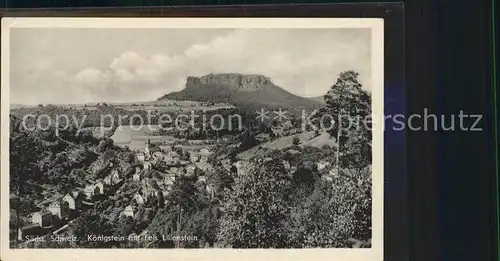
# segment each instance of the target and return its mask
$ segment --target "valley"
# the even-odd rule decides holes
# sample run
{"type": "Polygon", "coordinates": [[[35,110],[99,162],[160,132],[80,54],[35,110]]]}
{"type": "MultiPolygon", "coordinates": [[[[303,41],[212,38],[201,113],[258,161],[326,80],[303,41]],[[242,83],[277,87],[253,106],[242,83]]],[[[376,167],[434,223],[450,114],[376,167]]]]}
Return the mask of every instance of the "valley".
{"type": "Polygon", "coordinates": [[[11,109],[11,197],[10,238],[12,247],[26,248],[71,247],[131,248],[150,247],[164,248],[271,247],[303,247],[369,247],[371,236],[371,198],[365,196],[371,193],[371,157],[365,153],[370,143],[369,133],[353,133],[337,141],[337,129],[319,130],[304,127],[297,112],[301,110],[322,109],[323,113],[329,109],[326,104],[294,95],[273,84],[271,79],[261,75],[211,74],[201,77],[188,77],[185,90],[161,96],[157,101],[145,102],[23,106],[17,105],[11,109]],[[269,223],[278,218],[284,222],[271,227],[253,224],[252,231],[272,235],[263,241],[254,239],[236,228],[248,223],[245,217],[252,214],[269,223]],[[83,119],[83,125],[68,124],[64,129],[57,125],[39,128],[37,120],[23,122],[24,115],[45,116],[46,123],[56,123],[61,114],[83,119]],[[258,117],[261,108],[290,111],[285,117],[258,117]],[[112,236],[126,240],[104,242],[87,240],[87,235],[112,236]],[[172,118],[185,116],[185,121],[180,126],[161,120],[167,115],[172,118]],[[53,235],[77,239],[69,241],[32,240],[53,235]],[[147,243],[127,238],[146,237],[155,239],[147,243]],[[238,129],[231,128],[233,119],[241,121],[238,129]],[[174,238],[194,239],[180,242],[174,238]],[[190,114],[201,117],[189,118],[190,114]]]}

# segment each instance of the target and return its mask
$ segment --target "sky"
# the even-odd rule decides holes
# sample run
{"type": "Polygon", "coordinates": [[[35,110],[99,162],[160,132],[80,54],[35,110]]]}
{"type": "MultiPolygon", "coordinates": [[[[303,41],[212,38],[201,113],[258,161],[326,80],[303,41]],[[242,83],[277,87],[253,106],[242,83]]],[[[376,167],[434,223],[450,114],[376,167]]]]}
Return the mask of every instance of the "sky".
{"type": "Polygon", "coordinates": [[[271,78],[273,83],[296,95],[307,97],[324,95],[335,82],[339,73],[346,70],[358,71],[364,89],[370,91],[371,75],[371,29],[184,29],[138,28],[134,29],[78,28],[15,28],[10,30],[10,101],[14,104],[57,104],[103,102],[131,102],[155,100],[165,94],[184,89],[187,76],[201,76],[211,73],[227,73],[260,74],[271,78]]]}

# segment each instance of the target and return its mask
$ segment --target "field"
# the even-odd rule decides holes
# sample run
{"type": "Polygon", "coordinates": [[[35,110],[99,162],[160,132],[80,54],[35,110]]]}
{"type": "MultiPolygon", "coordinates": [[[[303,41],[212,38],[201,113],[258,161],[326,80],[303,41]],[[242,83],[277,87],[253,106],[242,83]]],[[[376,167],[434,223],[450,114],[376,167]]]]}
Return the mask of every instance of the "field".
{"type": "MultiPolygon", "coordinates": [[[[194,110],[210,111],[222,109],[234,108],[233,105],[222,103],[217,103],[211,104],[204,102],[182,100],[161,100],[157,101],[132,102],[122,103],[112,103],[114,102],[107,103],[108,106],[112,106],[116,108],[120,108],[129,111],[135,111],[139,110],[146,111],[169,112],[188,112],[194,110]]],[[[56,104],[59,108],[79,110],[95,110],[101,104],[97,103],[87,103],[85,104],[56,104]]],[[[10,104],[10,109],[13,110],[27,108],[36,108],[39,106],[37,105],[10,104]]]]}
{"type": "Polygon", "coordinates": [[[233,108],[234,106],[227,104],[218,103],[216,104],[208,104],[203,102],[191,101],[165,100],[158,101],[141,102],[131,103],[122,103],[110,104],[117,108],[121,108],[130,111],[141,110],[163,112],[188,112],[194,110],[209,111],[221,109],[233,108]]]}
{"type": "Polygon", "coordinates": [[[151,142],[157,143],[158,142],[173,142],[179,139],[169,136],[149,136],[148,133],[152,132],[158,129],[159,125],[145,125],[141,126],[137,125],[122,125],[116,129],[115,133],[110,137],[116,145],[123,146],[128,146],[132,150],[144,150],[146,142],[149,138],[151,142]]]}
{"type": "Polygon", "coordinates": [[[293,139],[298,136],[300,140],[299,146],[303,147],[307,146],[311,146],[320,148],[325,145],[332,146],[336,143],[335,142],[328,133],[320,133],[320,135],[315,137],[314,131],[311,131],[283,137],[271,141],[261,144],[239,154],[238,156],[240,159],[247,160],[254,156],[259,154],[259,147],[270,149],[283,149],[289,147],[293,145],[293,139]]]}

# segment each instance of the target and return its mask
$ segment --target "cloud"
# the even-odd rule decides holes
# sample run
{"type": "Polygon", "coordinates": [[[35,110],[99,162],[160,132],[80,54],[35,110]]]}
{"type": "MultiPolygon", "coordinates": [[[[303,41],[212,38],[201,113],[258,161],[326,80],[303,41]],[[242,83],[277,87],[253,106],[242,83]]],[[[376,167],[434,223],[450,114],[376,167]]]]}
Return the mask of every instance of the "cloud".
{"type": "Polygon", "coordinates": [[[78,83],[91,86],[92,87],[100,87],[98,86],[104,87],[106,87],[101,85],[105,85],[109,83],[110,77],[111,76],[107,75],[99,70],[92,68],[87,68],[77,73],[74,77],[75,82],[78,83]]]}
{"type": "MultiPolygon", "coordinates": [[[[334,82],[341,71],[352,69],[360,72],[360,79],[365,88],[370,90],[370,46],[369,31],[354,30],[341,32],[337,30],[304,30],[240,29],[217,36],[205,43],[195,43],[185,48],[183,52],[173,54],[159,53],[147,56],[133,50],[125,52],[109,61],[106,68],[84,68],[75,72],[68,72],[55,69],[54,65],[47,61],[41,62],[37,65],[34,73],[37,77],[36,84],[47,93],[53,93],[62,100],[73,100],[81,102],[104,101],[135,101],[156,99],[164,94],[182,89],[188,76],[200,76],[210,73],[232,72],[237,73],[262,74],[270,77],[275,84],[295,94],[306,96],[322,96],[334,82]]],[[[55,99],[49,95],[43,95],[43,99],[55,99]]]]}

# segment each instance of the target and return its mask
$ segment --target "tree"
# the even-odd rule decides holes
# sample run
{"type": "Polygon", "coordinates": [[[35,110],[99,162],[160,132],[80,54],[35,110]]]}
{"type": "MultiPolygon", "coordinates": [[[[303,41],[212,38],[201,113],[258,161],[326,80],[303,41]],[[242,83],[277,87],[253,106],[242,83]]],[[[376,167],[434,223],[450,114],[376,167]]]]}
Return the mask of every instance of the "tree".
{"type": "MultiPolygon", "coordinates": [[[[136,224],[135,219],[129,216],[121,216],[119,220],[118,226],[117,226],[115,234],[117,235],[124,236],[128,236],[134,232],[134,229],[136,224]]],[[[139,214],[136,215],[139,216],[139,214]]]]}
{"type": "Polygon", "coordinates": [[[326,182],[320,179],[316,184],[313,192],[309,196],[296,203],[292,210],[289,234],[292,242],[299,246],[308,248],[315,247],[343,248],[348,247],[348,240],[355,235],[356,223],[354,219],[354,214],[352,210],[352,202],[348,196],[348,192],[352,186],[347,186],[341,187],[341,185],[345,185],[343,181],[339,181],[338,188],[336,183],[332,186],[331,182],[326,182]]]}
{"type": "Polygon", "coordinates": [[[293,139],[293,145],[298,145],[300,142],[300,138],[297,136],[296,135],[293,139]]]}
{"type": "Polygon", "coordinates": [[[223,207],[224,211],[221,218],[220,225],[220,230],[217,236],[219,243],[237,248],[266,248],[273,247],[278,248],[287,246],[287,229],[286,220],[290,209],[288,204],[291,193],[291,182],[284,169],[281,160],[277,159],[266,160],[261,158],[252,160],[248,174],[237,177],[232,191],[226,193],[223,207]]]}
{"type": "Polygon", "coordinates": [[[159,191],[158,196],[158,207],[159,209],[163,209],[165,206],[165,199],[162,191],[159,191]]]}
{"type": "Polygon", "coordinates": [[[99,235],[108,236],[114,234],[111,226],[106,219],[97,213],[91,212],[84,213],[81,217],[76,220],[74,227],[75,227],[74,234],[79,240],[78,245],[81,247],[85,246],[90,247],[110,247],[115,243],[111,241],[109,242],[92,242],[87,241],[87,235],[99,235]]]}
{"type": "MultiPolygon", "coordinates": [[[[336,163],[337,173],[340,173],[341,161],[340,156],[345,149],[349,133],[354,130],[361,132],[361,136],[367,137],[371,137],[371,130],[365,128],[366,118],[371,115],[371,99],[370,94],[363,90],[361,85],[358,80],[359,73],[352,71],[345,71],[340,74],[336,82],[331,88],[325,96],[326,108],[326,112],[337,119],[334,127],[330,132],[331,136],[336,136],[337,144],[336,163]]],[[[369,142],[365,142],[365,144],[359,143],[362,147],[356,149],[360,150],[367,150],[366,146],[370,146],[369,142]]]]}
{"type": "Polygon", "coordinates": [[[29,206],[31,206],[34,200],[33,195],[40,195],[41,189],[36,183],[37,180],[41,179],[41,173],[36,163],[43,150],[42,145],[38,143],[36,139],[31,136],[29,132],[24,132],[14,137],[10,137],[10,190],[15,196],[11,201],[12,206],[16,211],[16,234],[20,225],[20,216],[30,210],[29,206]]]}
{"type": "Polygon", "coordinates": [[[342,168],[350,168],[355,170],[360,171],[370,165],[371,165],[372,159],[371,139],[372,139],[370,131],[361,131],[353,130],[348,134],[345,148],[340,166],[342,168]]]}
{"type": "Polygon", "coordinates": [[[253,135],[248,132],[246,132],[242,134],[241,145],[240,143],[240,148],[242,151],[247,150],[259,144],[258,140],[256,139],[254,135],[253,135]]]}

